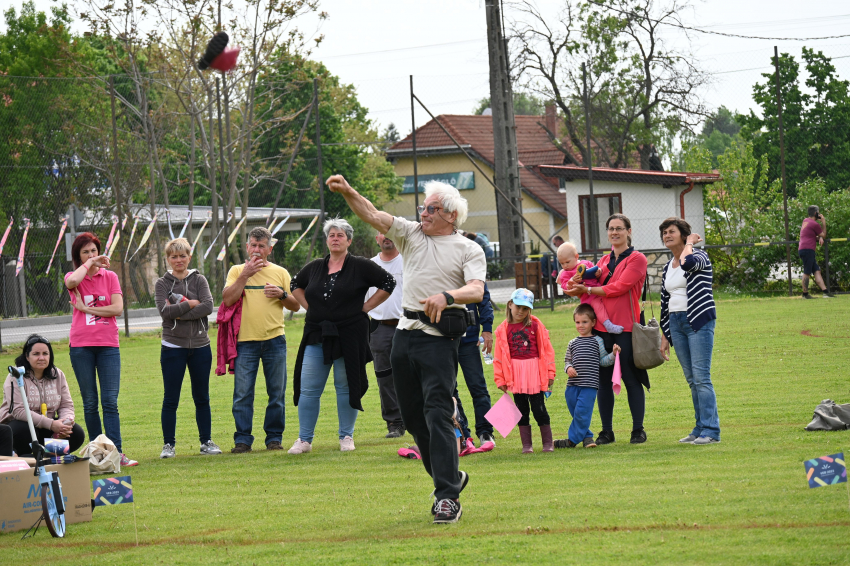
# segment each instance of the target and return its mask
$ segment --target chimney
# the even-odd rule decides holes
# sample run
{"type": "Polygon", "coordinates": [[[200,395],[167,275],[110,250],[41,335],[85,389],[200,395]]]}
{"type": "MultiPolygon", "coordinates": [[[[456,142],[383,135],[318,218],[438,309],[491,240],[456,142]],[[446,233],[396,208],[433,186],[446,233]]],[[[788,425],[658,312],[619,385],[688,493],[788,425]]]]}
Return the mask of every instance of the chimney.
{"type": "Polygon", "coordinates": [[[545,104],[545,124],[547,128],[551,133],[557,137],[559,136],[558,131],[558,122],[556,110],[554,103],[549,102],[545,104]]]}

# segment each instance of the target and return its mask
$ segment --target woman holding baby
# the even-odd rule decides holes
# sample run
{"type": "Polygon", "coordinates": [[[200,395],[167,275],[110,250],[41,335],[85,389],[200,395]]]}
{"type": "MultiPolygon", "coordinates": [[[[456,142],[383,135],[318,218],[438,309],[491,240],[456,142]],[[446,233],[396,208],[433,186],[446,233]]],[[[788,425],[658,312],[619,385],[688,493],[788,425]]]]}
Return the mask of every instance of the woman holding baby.
{"type": "MultiPolygon", "coordinates": [[[[640,320],[640,294],[646,278],[647,258],[632,246],[630,220],[624,214],[613,214],[606,221],[607,236],[612,248],[611,253],[603,256],[596,265],[589,269],[581,270],[576,248],[567,242],[558,249],[558,258],[564,272],[577,271],[571,278],[562,273],[559,278],[566,293],[594,306],[597,316],[597,322],[593,332],[604,340],[606,351],[612,351],[614,344],[621,346],[620,363],[623,384],[626,389],[632,419],[631,444],[645,443],[647,438],[643,425],[645,410],[645,395],[643,387],[650,388],[648,372],[634,365],[631,334],[633,323],[640,320]]],[[[597,445],[609,444],[615,441],[613,429],[613,412],[615,401],[613,390],[613,366],[600,368],[600,383],[597,400],[602,428],[596,441],[597,445]]]]}

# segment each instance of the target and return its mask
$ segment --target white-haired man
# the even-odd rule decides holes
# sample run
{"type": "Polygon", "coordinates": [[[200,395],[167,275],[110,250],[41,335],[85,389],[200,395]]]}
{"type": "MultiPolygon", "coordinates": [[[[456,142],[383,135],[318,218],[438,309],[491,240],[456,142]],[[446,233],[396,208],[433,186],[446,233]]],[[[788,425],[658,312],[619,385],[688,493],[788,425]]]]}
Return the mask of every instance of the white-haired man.
{"type": "Polygon", "coordinates": [[[329,189],[342,195],[357,216],[394,241],[404,258],[404,286],[402,300],[405,315],[400,321],[394,338],[391,358],[395,388],[404,423],[419,448],[425,468],[433,480],[436,503],[431,507],[435,523],[454,523],[461,517],[460,493],[468,481],[468,474],[458,470],[457,444],[452,422],[453,407],[452,397],[456,384],[459,341],[466,328],[453,339],[432,325],[454,321],[466,321],[465,304],[479,302],[483,299],[486,261],[482,248],[456,232],[467,216],[467,203],[455,188],[443,183],[433,182],[426,185],[424,204],[419,207],[421,222],[412,222],[379,210],[350,186],[342,176],[336,174],[327,180],[329,189]]]}

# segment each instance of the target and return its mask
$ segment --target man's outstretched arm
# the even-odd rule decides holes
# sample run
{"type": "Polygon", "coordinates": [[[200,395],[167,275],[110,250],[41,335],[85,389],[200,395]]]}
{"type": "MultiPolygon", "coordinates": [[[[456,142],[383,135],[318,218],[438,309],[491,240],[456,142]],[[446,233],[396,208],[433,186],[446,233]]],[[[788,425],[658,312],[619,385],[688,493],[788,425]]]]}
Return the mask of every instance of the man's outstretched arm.
{"type": "Polygon", "coordinates": [[[349,185],[342,175],[332,175],[326,182],[331,192],[335,192],[341,194],[351,209],[358,217],[383,234],[387,232],[392,225],[393,221],[393,216],[386,212],[378,210],[370,201],[361,195],[349,185]]]}

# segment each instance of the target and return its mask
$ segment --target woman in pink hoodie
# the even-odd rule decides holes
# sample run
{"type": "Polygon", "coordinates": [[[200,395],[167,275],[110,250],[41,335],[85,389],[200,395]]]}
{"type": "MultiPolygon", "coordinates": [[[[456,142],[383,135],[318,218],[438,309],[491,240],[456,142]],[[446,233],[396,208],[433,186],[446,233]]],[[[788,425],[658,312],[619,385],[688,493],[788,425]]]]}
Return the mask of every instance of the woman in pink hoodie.
{"type": "Polygon", "coordinates": [[[31,453],[31,436],[28,427],[26,411],[30,411],[37,438],[40,444],[44,445],[45,439],[50,437],[68,440],[70,452],[76,451],[84,442],[85,434],[81,426],[75,423],[74,406],[64,373],[54,365],[54,354],[49,340],[36,334],[30,336],[26,342],[22,353],[15,361],[16,366],[25,368],[24,382],[28,406],[24,406],[17,382],[11,375],[7,376],[3,389],[3,402],[0,406],[0,421],[12,428],[14,439],[13,449],[18,455],[31,453]]]}

